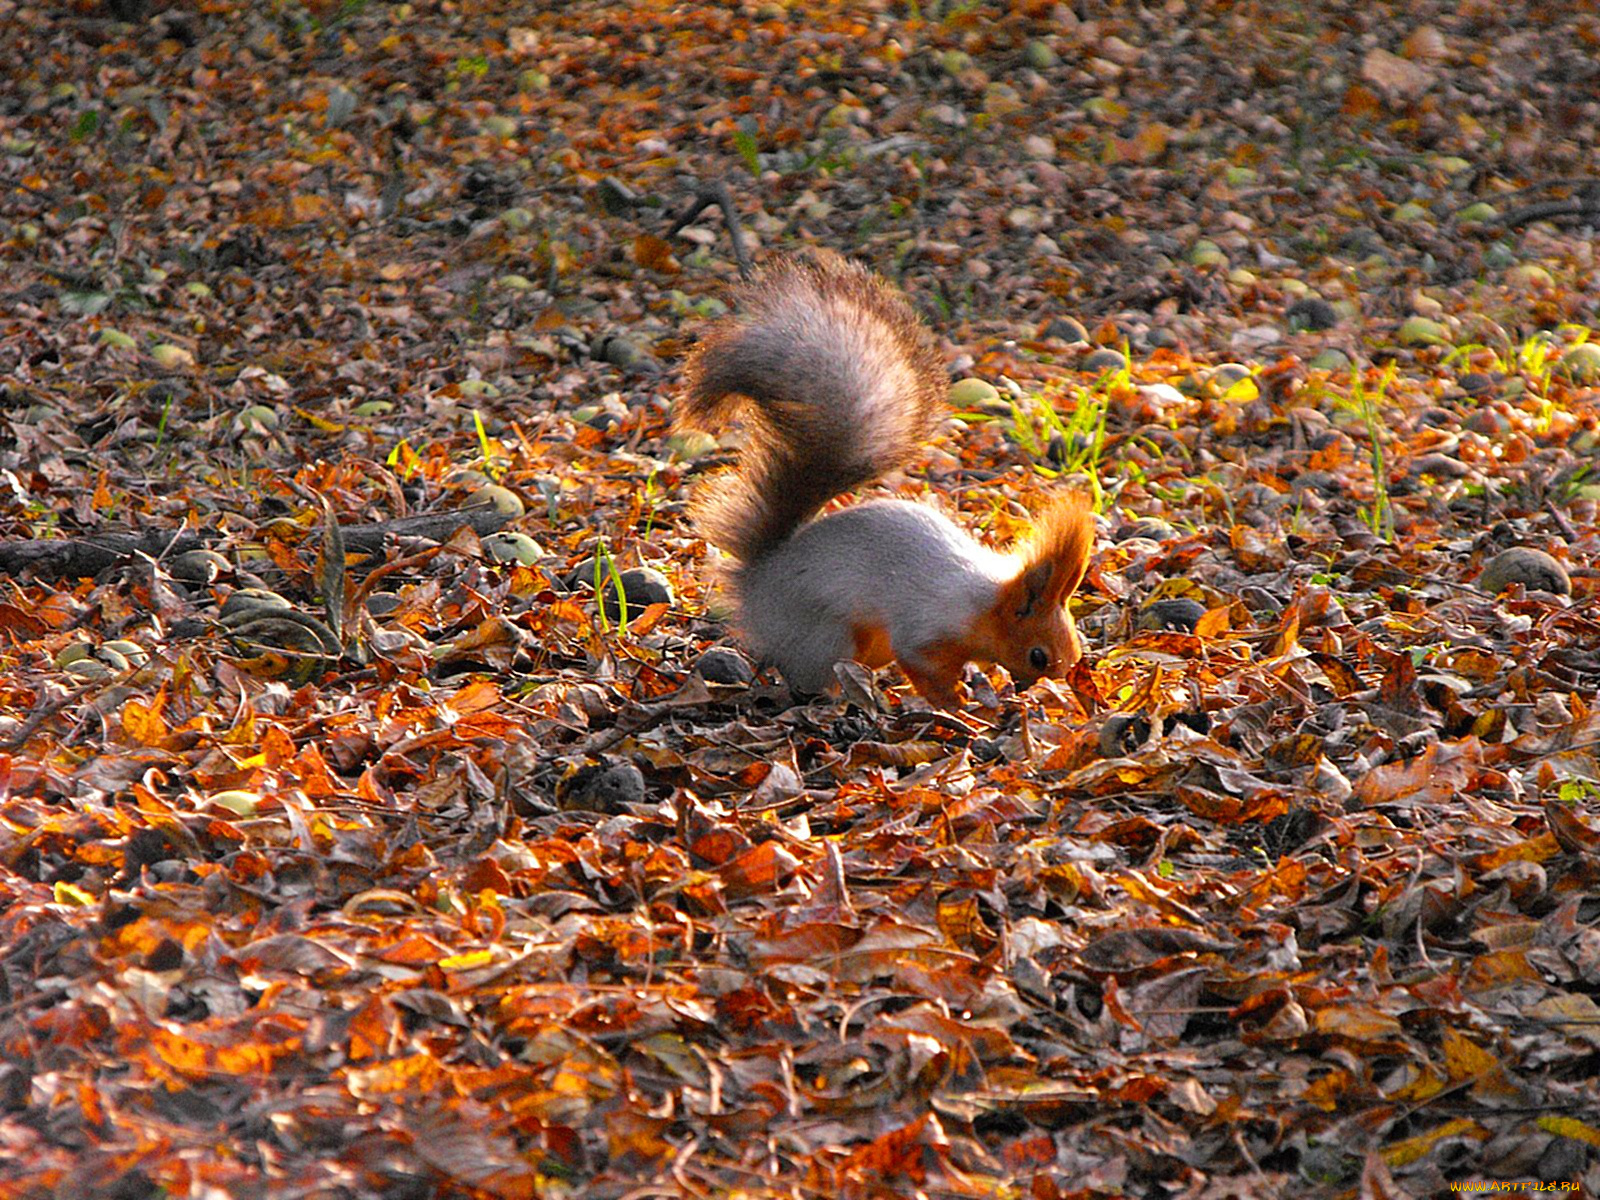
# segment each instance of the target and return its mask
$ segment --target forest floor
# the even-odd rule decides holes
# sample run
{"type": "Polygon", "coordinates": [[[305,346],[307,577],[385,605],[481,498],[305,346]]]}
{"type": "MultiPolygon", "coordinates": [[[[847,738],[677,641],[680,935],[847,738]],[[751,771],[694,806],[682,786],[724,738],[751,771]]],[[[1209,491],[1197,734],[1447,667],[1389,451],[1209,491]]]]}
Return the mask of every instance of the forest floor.
{"type": "Polygon", "coordinates": [[[1408,1197],[1484,1188],[1600,1195],[1600,501],[1599,13],[1570,2],[695,4],[479,0],[0,1],[0,511],[0,1199],[61,1197],[1408,1197]],[[1000,671],[973,674],[959,711],[933,712],[895,672],[844,671],[840,696],[802,704],[736,654],[685,499],[736,444],[667,431],[680,360],[751,260],[810,245],[852,254],[897,282],[935,330],[959,391],[947,432],[898,484],[998,542],[1060,487],[1091,489],[1102,536],[1075,610],[1089,653],[1071,676],[1018,693],[1000,671]]]}

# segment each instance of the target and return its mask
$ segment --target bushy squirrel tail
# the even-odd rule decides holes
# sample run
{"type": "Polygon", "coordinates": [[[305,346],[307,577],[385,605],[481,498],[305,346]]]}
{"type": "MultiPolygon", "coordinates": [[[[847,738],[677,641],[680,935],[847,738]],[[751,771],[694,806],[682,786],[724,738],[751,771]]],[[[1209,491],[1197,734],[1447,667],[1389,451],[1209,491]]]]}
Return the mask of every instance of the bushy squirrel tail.
{"type": "Polygon", "coordinates": [[[736,414],[745,417],[749,435],[738,466],[702,492],[696,507],[696,522],[706,538],[742,563],[752,563],[783,542],[831,499],[905,464],[932,434],[948,382],[934,339],[901,293],[880,278],[832,253],[814,253],[775,265],[738,295],[739,314],[714,324],[690,356],[675,421],[679,425],[714,429],[736,414]]]}

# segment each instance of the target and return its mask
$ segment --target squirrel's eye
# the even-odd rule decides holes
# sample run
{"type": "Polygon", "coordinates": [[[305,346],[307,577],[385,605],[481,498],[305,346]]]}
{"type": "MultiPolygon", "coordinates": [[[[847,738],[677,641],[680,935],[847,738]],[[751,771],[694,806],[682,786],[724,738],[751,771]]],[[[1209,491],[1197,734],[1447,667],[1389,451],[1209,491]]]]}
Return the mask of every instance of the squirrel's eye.
{"type": "Polygon", "coordinates": [[[1032,668],[1041,672],[1047,670],[1050,664],[1049,654],[1045,648],[1036,646],[1029,650],[1029,663],[1032,668]]]}

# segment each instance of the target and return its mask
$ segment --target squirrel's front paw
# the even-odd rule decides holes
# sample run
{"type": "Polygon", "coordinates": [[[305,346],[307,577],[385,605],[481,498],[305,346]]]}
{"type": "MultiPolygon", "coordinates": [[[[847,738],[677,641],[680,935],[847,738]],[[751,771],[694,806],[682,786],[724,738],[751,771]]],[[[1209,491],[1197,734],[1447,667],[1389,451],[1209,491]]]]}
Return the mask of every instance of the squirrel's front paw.
{"type": "Polygon", "coordinates": [[[915,690],[931,704],[939,709],[954,710],[962,707],[964,689],[958,677],[948,677],[928,672],[907,664],[902,664],[905,674],[915,690]]]}

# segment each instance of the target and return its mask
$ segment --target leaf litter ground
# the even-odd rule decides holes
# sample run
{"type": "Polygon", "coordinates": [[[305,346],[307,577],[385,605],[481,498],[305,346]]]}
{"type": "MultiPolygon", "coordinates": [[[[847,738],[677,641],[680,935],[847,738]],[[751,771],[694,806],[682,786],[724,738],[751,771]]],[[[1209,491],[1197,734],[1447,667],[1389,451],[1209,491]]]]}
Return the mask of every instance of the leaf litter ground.
{"type": "Polygon", "coordinates": [[[7,579],[0,603],[0,1195],[1419,1196],[1474,1182],[1600,1187],[1600,849],[1595,518],[1595,15],[1571,5],[790,6],[0,2],[14,85],[0,116],[4,281],[0,437],[7,579]],[[725,447],[666,437],[674,363],[735,273],[719,207],[676,234],[671,213],[719,183],[751,245],[833,245],[895,276],[939,331],[963,385],[959,419],[898,489],[959,508],[967,524],[1003,538],[1053,485],[1095,488],[1105,536],[1078,611],[1092,654],[1073,678],[1026,693],[977,675],[960,714],[930,713],[894,675],[847,674],[838,700],[798,707],[731,657],[683,499],[725,447]],[[117,532],[171,536],[84,579],[17,555],[117,532]],[[673,599],[604,614],[593,594],[643,566],[673,599]],[[327,538],[328,512],[346,527],[391,523],[382,549],[327,538]],[[432,537],[393,523],[488,500],[432,537]]]}

